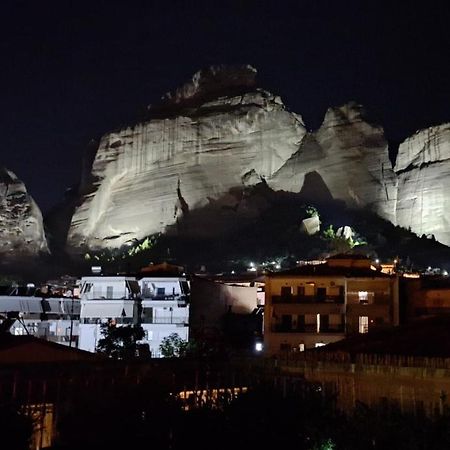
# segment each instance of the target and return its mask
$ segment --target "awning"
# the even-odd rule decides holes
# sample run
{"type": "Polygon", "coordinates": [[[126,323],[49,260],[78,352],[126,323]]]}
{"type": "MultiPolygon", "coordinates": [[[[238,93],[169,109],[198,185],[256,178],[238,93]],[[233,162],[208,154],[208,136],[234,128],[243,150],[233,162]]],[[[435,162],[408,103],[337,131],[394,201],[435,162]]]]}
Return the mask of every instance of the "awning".
{"type": "Polygon", "coordinates": [[[133,318],[133,311],[134,301],[120,300],[83,300],[81,303],[81,307],[80,318],[133,318]],[[126,315],[123,315],[124,311],[126,315]]]}
{"type": "Polygon", "coordinates": [[[12,312],[33,313],[43,313],[41,302],[41,298],[36,297],[14,296],[0,296],[0,313],[12,312]]]}

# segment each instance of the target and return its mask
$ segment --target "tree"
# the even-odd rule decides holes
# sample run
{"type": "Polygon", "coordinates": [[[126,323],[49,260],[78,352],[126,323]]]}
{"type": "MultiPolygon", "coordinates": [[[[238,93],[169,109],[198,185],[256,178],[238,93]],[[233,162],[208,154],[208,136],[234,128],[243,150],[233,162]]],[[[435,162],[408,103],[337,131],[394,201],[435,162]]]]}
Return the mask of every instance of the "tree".
{"type": "Polygon", "coordinates": [[[144,337],[144,331],[140,325],[117,325],[115,321],[110,320],[106,323],[101,324],[101,331],[103,338],[98,341],[97,351],[115,359],[131,359],[137,356],[138,352],[138,341],[144,337]]]}
{"type": "Polygon", "coordinates": [[[163,339],[159,347],[161,352],[164,357],[181,357],[185,356],[188,348],[188,342],[183,340],[177,333],[173,333],[163,339]]]}

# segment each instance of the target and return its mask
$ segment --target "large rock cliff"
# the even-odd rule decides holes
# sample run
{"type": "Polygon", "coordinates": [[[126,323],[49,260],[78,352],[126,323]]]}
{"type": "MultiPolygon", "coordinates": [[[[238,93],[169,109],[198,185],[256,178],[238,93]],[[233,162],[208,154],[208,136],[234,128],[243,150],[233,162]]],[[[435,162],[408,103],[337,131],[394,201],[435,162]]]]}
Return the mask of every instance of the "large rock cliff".
{"type": "Polygon", "coordinates": [[[188,231],[201,236],[214,236],[237,224],[240,218],[257,216],[264,205],[252,206],[245,203],[245,188],[262,182],[274,190],[301,192],[305,190],[305,180],[316,180],[317,188],[308,186],[311,201],[323,194],[324,186],[328,196],[345,201],[351,207],[367,208],[393,223],[408,227],[416,233],[434,234],[443,243],[450,244],[450,231],[445,217],[447,180],[446,175],[450,170],[450,134],[448,126],[436,127],[417,134],[401,145],[394,172],[389,158],[388,147],[382,128],[367,121],[361,106],[353,103],[328,109],[320,129],[308,133],[300,116],[287,110],[279,97],[257,87],[255,80],[256,70],[250,66],[227,67],[217,66],[196,73],[190,82],[163,97],[160,104],[149,108],[149,116],[145,121],[104,135],[93,155],[92,166],[83,173],[78,205],[73,216],[67,240],[69,250],[78,252],[89,249],[118,248],[155,233],[173,229],[174,225],[200,211],[208,212],[188,231]]]}
{"type": "MultiPolygon", "coordinates": [[[[116,247],[161,231],[181,217],[216,200],[226,206],[235,207],[236,199],[228,194],[231,189],[271,178],[297,150],[306,132],[301,117],[286,110],[280,98],[266,91],[256,88],[254,84],[254,69],[248,66],[237,68],[238,78],[229,69],[222,73],[218,67],[196,74],[192,82],[172,95],[166,95],[163,107],[158,108],[156,118],[107,134],[102,138],[94,159],[89,183],[82,186],[85,194],[73,217],[68,239],[69,246],[92,248],[116,247]],[[210,84],[220,73],[220,91],[226,91],[228,82],[233,95],[221,96],[210,84]],[[242,77],[244,81],[242,86],[238,82],[242,77]],[[167,116],[163,119],[161,110],[167,116]]],[[[214,230],[206,226],[199,233],[211,234],[214,230]]]]}
{"type": "Polygon", "coordinates": [[[400,145],[395,167],[398,180],[398,199],[396,207],[396,221],[398,225],[408,228],[419,235],[434,235],[435,239],[450,246],[450,124],[444,124],[419,131],[400,145]]]}
{"type": "Polygon", "coordinates": [[[45,236],[42,215],[40,210],[30,195],[29,195],[23,182],[18,179],[14,173],[4,168],[0,168],[0,256],[3,262],[18,260],[24,257],[37,256],[42,253],[48,253],[47,241],[45,236]]]}

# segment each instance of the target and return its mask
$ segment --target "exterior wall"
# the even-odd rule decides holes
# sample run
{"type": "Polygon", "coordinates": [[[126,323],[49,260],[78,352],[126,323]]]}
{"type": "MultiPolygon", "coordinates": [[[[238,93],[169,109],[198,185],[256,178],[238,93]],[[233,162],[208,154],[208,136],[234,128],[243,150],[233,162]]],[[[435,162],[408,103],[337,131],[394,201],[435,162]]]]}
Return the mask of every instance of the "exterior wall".
{"type": "Polygon", "coordinates": [[[266,295],[264,337],[265,354],[274,354],[286,349],[301,350],[337,341],[352,333],[366,332],[375,327],[399,325],[398,296],[398,281],[396,277],[387,278],[367,277],[349,278],[342,276],[290,276],[282,277],[278,275],[273,277],[267,277],[265,287],[266,295]],[[367,320],[367,328],[363,325],[367,320]]]}
{"type": "Polygon", "coordinates": [[[448,360],[424,358],[416,364],[415,358],[403,357],[390,358],[389,355],[358,355],[356,363],[345,362],[317,361],[310,360],[306,361],[278,361],[278,371],[292,379],[299,377],[313,383],[320,383],[325,391],[337,396],[337,405],[341,410],[352,411],[359,401],[371,406],[387,400],[398,405],[403,412],[423,412],[429,416],[443,413],[448,404],[448,394],[450,390],[450,382],[448,360]]]}
{"type": "Polygon", "coordinates": [[[399,325],[398,283],[398,279],[396,278],[360,279],[350,279],[347,281],[346,312],[347,334],[359,333],[359,317],[363,316],[368,317],[368,330],[377,327],[399,325]],[[361,292],[368,292],[367,301],[361,302],[358,293],[361,292]]]}
{"type": "Polygon", "coordinates": [[[79,324],[79,337],[78,348],[84,350],[91,352],[95,352],[98,341],[101,337],[100,326],[99,324],[79,324]]]}
{"type": "Polygon", "coordinates": [[[429,288],[421,286],[423,282],[420,278],[415,280],[407,280],[403,282],[406,283],[406,318],[407,321],[418,317],[430,316],[444,314],[450,314],[450,288],[446,287],[438,288],[429,288]]]}
{"type": "MultiPolygon", "coordinates": [[[[204,327],[220,329],[221,325],[221,320],[228,311],[238,314],[250,314],[258,305],[258,286],[231,285],[198,278],[192,280],[191,315],[191,319],[190,323],[192,328],[196,329],[204,327]]],[[[263,297],[260,292],[259,299],[263,297]]]]}
{"type": "MultiPolygon", "coordinates": [[[[189,285],[184,277],[143,277],[138,282],[141,291],[142,300],[140,302],[142,308],[140,321],[145,333],[145,338],[141,341],[148,344],[153,357],[160,357],[159,346],[164,338],[175,332],[182,338],[187,341],[189,337],[188,329],[189,317],[189,285]],[[187,283],[183,288],[182,283],[187,283]]],[[[81,311],[80,316],[81,320],[80,331],[79,348],[93,352],[96,348],[98,341],[101,337],[100,323],[110,319],[114,319],[121,323],[129,324],[138,322],[138,301],[129,299],[130,295],[127,285],[127,281],[137,282],[136,278],[128,277],[83,277],[83,283],[92,283],[92,287],[87,293],[82,290],[81,311]],[[115,299],[99,298],[98,293],[106,294],[106,286],[112,286],[115,299]]]]}
{"type": "Polygon", "coordinates": [[[151,352],[152,357],[162,357],[159,347],[163,339],[174,333],[178,334],[181,339],[188,342],[189,336],[189,330],[188,326],[179,325],[173,324],[161,324],[157,325],[144,323],[143,322],[142,327],[145,333],[145,339],[142,341],[148,344],[151,352]]]}

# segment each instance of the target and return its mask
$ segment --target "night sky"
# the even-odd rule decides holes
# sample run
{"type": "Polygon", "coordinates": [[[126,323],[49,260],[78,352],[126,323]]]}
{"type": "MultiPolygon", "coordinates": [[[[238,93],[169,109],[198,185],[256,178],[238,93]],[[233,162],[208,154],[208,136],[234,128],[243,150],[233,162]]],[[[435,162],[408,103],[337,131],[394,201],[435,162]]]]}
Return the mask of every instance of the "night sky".
{"type": "Polygon", "coordinates": [[[78,180],[82,155],[89,141],[123,124],[132,122],[148,104],[157,102],[161,95],[187,81],[195,71],[212,64],[250,63],[258,69],[259,85],[280,95],[290,109],[302,115],[309,129],[319,127],[327,107],[354,100],[365,105],[370,117],[385,127],[387,137],[395,145],[418,129],[450,120],[450,9],[447,2],[422,1],[423,7],[413,7],[412,1],[370,2],[322,1],[316,0],[291,2],[281,1],[141,1],[36,1],[24,2],[19,0],[1,3],[0,49],[1,53],[0,164],[12,169],[24,182],[44,212],[63,199],[64,191],[78,180]]]}

